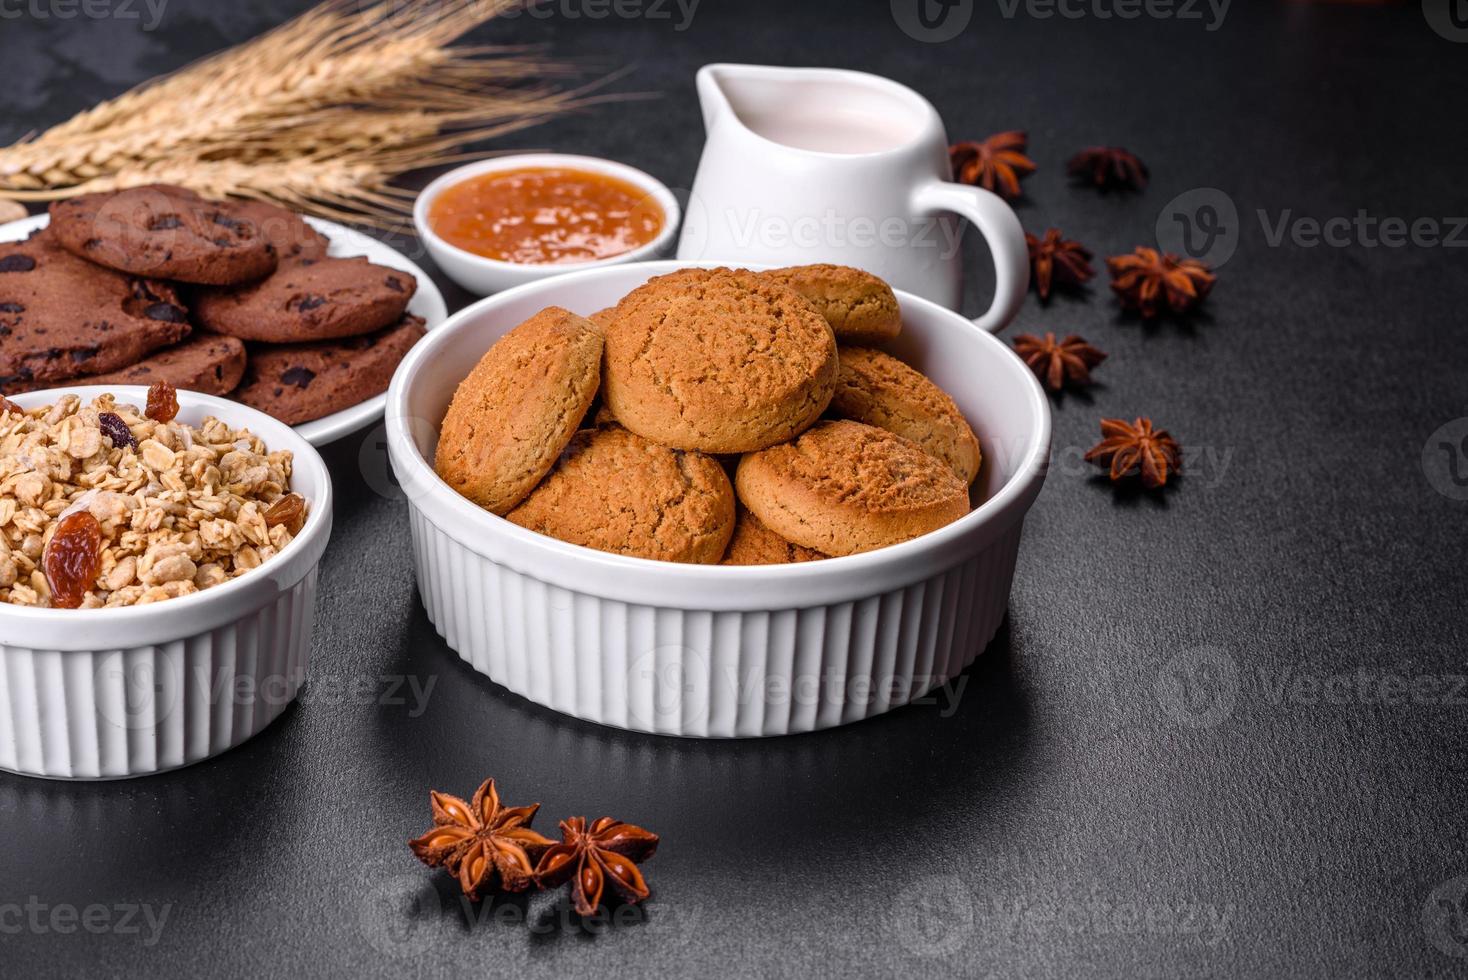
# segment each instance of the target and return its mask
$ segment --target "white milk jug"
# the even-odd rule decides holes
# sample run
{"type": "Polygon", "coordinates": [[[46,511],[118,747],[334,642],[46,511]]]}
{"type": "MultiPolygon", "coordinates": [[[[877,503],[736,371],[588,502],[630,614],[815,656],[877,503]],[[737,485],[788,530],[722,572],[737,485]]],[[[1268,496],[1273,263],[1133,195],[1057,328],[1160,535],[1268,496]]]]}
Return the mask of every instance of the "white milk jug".
{"type": "Polygon", "coordinates": [[[828,262],[861,267],[899,288],[956,310],[961,297],[962,267],[956,215],[971,222],[985,237],[996,268],[996,293],[988,310],[974,322],[984,330],[996,331],[1012,320],[1028,287],[1028,254],[1019,220],[1003,200],[987,190],[952,182],[946,134],[935,107],[911,89],[875,75],[843,70],[711,64],[698,71],[697,86],[708,137],[691,192],[677,255],[680,259],[787,265],[828,262]]]}

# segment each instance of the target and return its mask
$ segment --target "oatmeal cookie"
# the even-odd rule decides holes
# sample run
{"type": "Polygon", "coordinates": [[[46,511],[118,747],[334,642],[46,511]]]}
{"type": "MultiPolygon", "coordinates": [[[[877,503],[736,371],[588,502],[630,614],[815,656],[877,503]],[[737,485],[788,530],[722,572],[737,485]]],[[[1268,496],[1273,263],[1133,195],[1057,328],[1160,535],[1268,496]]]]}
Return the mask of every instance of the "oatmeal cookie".
{"type": "Polygon", "coordinates": [[[547,308],[500,337],[458,387],[441,426],[435,462],[436,472],[460,494],[501,517],[525,499],[555,463],[591,407],[600,383],[603,340],[590,321],[557,307],[547,308]]]}
{"type": "Polygon", "coordinates": [[[653,279],[621,300],[607,325],[603,394],[615,418],[633,432],[671,447],[715,453],[755,451],[793,438],[817,419],[830,401],[837,373],[836,344],[829,325],[814,309],[791,290],[746,270],[688,269],[653,279]]]}
{"type": "Polygon", "coordinates": [[[966,484],[971,483],[980,471],[981,453],[978,440],[952,398],[924,375],[896,358],[873,348],[843,345],[839,348],[840,370],[831,410],[839,416],[883,428],[910,439],[930,454],[945,461],[966,484]]]}
{"type": "Polygon", "coordinates": [[[772,531],[791,542],[832,555],[848,555],[896,544],[943,527],[969,512],[968,488],[945,463],[927,454],[911,441],[883,429],[853,421],[821,421],[796,440],[742,457],[735,477],[740,500],[772,531]]]}
{"type": "Polygon", "coordinates": [[[507,519],[521,526],[569,542],[604,551],[650,559],[688,563],[717,563],[724,553],[734,528],[735,500],[727,475],[716,460],[700,453],[679,451],[655,444],[617,425],[578,432],[553,470],[520,506],[509,512],[507,519]]]}
{"type": "Polygon", "coordinates": [[[839,341],[853,343],[874,343],[896,337],[901,331],[901,312],[894,293],[888,284],[874,275],[852,267],[829,264],[813,264],[770,270],[761,274],[796,291],[826,318],[839,341]]]}
{"type": "Polygon", "coordinates": [[[737,508],[735,529],[727,550],[720,564],[727,565],[763,565],[805,562],[824,559],[828,556],[818,551],[795,544],[781,537],[767,527],[741,503],[737,508]]]}
{"type": "Polygon", "coordinates": [[[604,334],[607,326],[611,321],[615,313],[616,307],[608,307],[596,311],[590,314],[587,318],[595,327],[599,332],[604,334]]]}

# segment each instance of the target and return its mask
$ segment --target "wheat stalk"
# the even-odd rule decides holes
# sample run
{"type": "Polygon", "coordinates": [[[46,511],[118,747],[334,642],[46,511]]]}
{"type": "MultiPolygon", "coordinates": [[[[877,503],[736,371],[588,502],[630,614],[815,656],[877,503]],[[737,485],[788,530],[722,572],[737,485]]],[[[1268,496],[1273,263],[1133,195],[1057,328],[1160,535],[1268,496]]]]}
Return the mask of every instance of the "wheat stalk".
{"type": "Polygon", "coordinates": [[[332,0],[256,39],[146,83],[50,129],[0,149],[0,199],[43,201],[159,181],[181,184],[215,197],[233,194],[263,199],[337,219],[384,225],[408,209],[408,195],[389,185],[402,172],[459,158],[467,145],[538,123],[553,114],[589,102],[585,90],[564,90],[547,82],[569,70],[520,48],[449,46],[470,29],[517,4],[518,0],[389,0],[379,3],[332,0]]]}

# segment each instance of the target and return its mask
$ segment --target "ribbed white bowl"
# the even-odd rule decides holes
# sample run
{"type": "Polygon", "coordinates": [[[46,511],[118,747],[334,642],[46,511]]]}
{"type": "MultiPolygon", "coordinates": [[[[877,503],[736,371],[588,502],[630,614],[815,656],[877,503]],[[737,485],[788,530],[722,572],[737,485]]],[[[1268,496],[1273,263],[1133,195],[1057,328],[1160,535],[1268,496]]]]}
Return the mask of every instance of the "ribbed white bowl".
{"type": "MultiPolygon", "coordinates": [[[[180,419],[196,425],[208,414],[257,433],[270,449],[294,452],[292,488],[310,500],[307,522],[286,549],[249,574],[201,593],[146,606],[95,610],[33,609],[0,604],[0,769],[35,776],[83,779],[130,777],[180,767],[221,753],[261,731],[290,704],[304,682],[312,640],[318,566],[331,532],[332,510],[330,476],[319,454],[289,427],[240,404],[191,392],[179,392],[180,419]]],[[[108,390],[133,405],[145,402],[146,388],[132,386],[58,388],[14,397],[24,407],[47,404],[70,392],[87,402],[108,390]]]]}
{"type": "Polygon", "coordinates": [[[1032,374],[1003,343],[938,305],[900,292],[906,329],[889,347],[952,393],[984,444],[985,464],[974,491],[983,504],[955,524],[901,545],[859,555],[794,565],[738,567],[680,565],[619,556],[571,545],[526,530],[475,507],[440,480],[431,469],[439,425],[458,382],[500,335],[548,304],[587,314],[610,304],[647,279],[694,263],[662,262],[589,270],[519,287],[471,305],[419,344],[400,365],[388,395],[388,451],[409,502],[415,569],[427,613],[450,647],[491,679],[538,703],[586,720],[635,730],[696,737],[744,737],[803,732],[855,721],[909,702],[956,675],[986,646],[1003,620],[1025,513],[1042,485],[1051,434],[1048,402],[1032,374]]]}

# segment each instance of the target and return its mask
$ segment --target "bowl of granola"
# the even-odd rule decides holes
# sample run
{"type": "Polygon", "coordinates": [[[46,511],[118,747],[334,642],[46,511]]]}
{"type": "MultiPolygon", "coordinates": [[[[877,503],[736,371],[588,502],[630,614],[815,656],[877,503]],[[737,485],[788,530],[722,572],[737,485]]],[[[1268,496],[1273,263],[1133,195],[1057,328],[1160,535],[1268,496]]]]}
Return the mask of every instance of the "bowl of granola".
{"type": "Polygon", "coordinates": [[[330,534],[332,512],[330,476],[319,454],[289,427],[255,410],[224,399],[157,386],[63,387],[0,399],[0,769],[29,775],[78,779],[119,778],[178,768],[221,753],[261,731],[294,700],[304,681],[313,628],[317,569],[330,534]]]}

